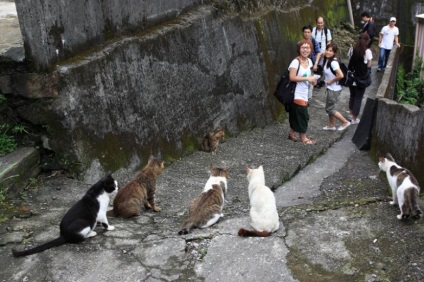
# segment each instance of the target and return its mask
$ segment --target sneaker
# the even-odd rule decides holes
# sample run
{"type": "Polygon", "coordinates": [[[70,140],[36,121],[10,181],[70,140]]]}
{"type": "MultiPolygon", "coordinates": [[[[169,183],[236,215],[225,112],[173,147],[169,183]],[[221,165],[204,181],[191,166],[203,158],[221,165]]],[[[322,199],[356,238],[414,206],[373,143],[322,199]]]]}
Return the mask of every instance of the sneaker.
{"type": "Polygon", "coordinates": [[[340,126],[337,130],[339,131],[343,131],[344,130],[351,125],[351,122],[349,122],[343,127],[344,126],[340,126]]]}
{"type": "Polygon", "coordinates": [[[334,127],[330,127],[327,126],[323,127],[323,130],[330,131],[335,131],[336,129],[336,127],[332,126],[334,127]]]}
{"type": "Polygon", "coordinates": [[[356,118],[356,120],[352,120],[351,123],[352,125],[357,124],[359,124],[360,120],[359,118],[356,118]]]}
{"type": "Polygon", "coordinates": [[[377,68],[377,72],[380,72],[381,70],[381,68],[377,68]]]}

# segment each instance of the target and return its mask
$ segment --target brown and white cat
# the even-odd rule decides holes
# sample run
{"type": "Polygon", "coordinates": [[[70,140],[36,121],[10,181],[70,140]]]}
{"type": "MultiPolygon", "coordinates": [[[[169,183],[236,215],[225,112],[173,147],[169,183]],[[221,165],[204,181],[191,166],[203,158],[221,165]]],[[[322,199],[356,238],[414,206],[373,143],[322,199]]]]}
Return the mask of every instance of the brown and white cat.
{"type": "Polygon", "coordinates": [[[250,209],[251,225],[255,230],[248,230],[241,228],[238,233],[239,236],[253,236],[266,237],[270,235],[279,228],[279,218],[276,206],[275,196],[271,189],[265,185],[265,178],[263,168],[261,165],[260,167],[256,169],[246,168],[248,181],[249,181],[248,190],[251,208],[250,209]]]}
{"type": "Polygon", "coordinates": [[[227,192],[227,185],[228,169],[213,167],[210,170],[210,176],[201,194],[193,200],[189,208],[189,218],[184,223],[181,230],[177,233],[180,235],[189,233],[194,228],[205,228],[210,226],[217,222],[223,216],[222,211],[224,206],[225,196],[227,192]]]}
{"type": "Polygon", "coordinates": [[[213,154],[211,155],[216,155],[217,149],[220,142],[224,137],[225,136],[225,132],[223,128],[220,128],[214,131],[210,131],[204,138],[202,144],[202,150],[206,152],[210,152],[213,154]]]}
{"type": "Polygon", "coordinates": [[[420,219],[422,212],[418,206],[417,200],[419,196],[420,190],[419,184],[413,175],[409,170],[398,165],[389,152],[385,158],[380,157],[378,163],[380,170],[385,171],[389,184],[391,188],[393,201],[389,202],[392,205],[398,204],[401,212],[397,217],[399,219],[407,219],[411,217],[414,219],[420,219]]]}
{"type": "Polygon", "coordinates": [[[99,222],[100,222],[105,230],[114,230],[114,226],[110,225],[106,216],[106,211],[110,200],[110,196],[115,193],[118,188],[116,180],[109,174],[108,174],[91,187],[82,198],[69,209],[63,217],[60,223],[60,236],[53,240],[38,246],[31,249],[19,251],[15,249],[12,249],[13,256],[18,257],[26,256],[44,251],[48,249],[68,243],[78,243],[83,241],[87,238],[95,236],[97,234],[94,230],[99,222]]]}
{"type": "Polygon", "coordinates": [[[147,164],[136,176],[136,177],[119,190],[113,202],[113,209],[107,212],[107,216],[120,216],[126,218],[140,215],[141,209],[143,205],[148,209],[152,209],[156,212],[161,211],[160,207],[155,205],[156,182],[157,178],[164,170],[164,163],[163,161],[152,156],[150,156],[147,164]]]}

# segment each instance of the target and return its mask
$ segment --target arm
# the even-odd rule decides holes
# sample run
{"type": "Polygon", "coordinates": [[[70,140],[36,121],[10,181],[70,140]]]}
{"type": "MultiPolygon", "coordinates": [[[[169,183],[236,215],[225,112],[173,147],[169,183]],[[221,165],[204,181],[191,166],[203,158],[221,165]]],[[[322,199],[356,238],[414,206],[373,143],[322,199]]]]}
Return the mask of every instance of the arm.
{"type": "Polygon", "coordinates": [[[336,70],[335,69],[336,75],[336,77],[328,81],[327,80],[327,84],[329,84],[329,85],[335,82],[340,80],[344,77],[343,73],[340,68],[336,70]]]}
{"type": "Polygon", "coordinates": [[[398,35],[396,35],[394,39],[397,46],[398,47],[400,47],[400,44],[398,40],[398,35]]]}
{"type": "Polygon", "coordinates": [[[380,33],[379,34],[378,46],[380,47],[380,46],[382,39],[383,35],[384,34],[380,33]]]}
{"type": "Polygon", "coordinates": [[[317,71],[318,69],[318,64],[320,60],[322,53],[321,55],[321,50],[319,45],[317,41],[316,40],[312,41],[314,42],[314,50],[316,53],[316,57],[315,62],[313,66],[313,71],[317,71]]]}

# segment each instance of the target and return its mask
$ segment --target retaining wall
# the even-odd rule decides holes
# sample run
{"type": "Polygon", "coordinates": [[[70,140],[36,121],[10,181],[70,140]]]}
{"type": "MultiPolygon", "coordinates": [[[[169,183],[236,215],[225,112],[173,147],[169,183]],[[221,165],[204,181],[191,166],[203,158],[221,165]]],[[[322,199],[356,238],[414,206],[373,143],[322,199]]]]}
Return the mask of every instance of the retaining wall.
{"type": "Polygon", "coordinates": [[[372,155],[377,161],[379,156],[385,156],[388,152],[394,157],[398,164],[407,168],[413,173],[423,188],[424,186],[424,176],[423,172],[424,162],[424,110],[412,105],[404,105],[392,100],[394,96],[394,86],[396,82],[397,59],[400,49],[396,47],[396,51],[392,51],[383,77],[377,95],[378,102],[372,137],[372,144],[371,149],[372,155]]]}
{"type": "Polygon", "coordinates": [[[139,31],[173,18],[194,7],[210,1],[204,0],[110,0],[105,1],[97,0],[74,0],[70,1],[62,0],[37,0],[36,4],[30,0],[15,0],[25,48],[26,56],[34,65],[38,69],[45,69],[55,62],[65,59],[115,37],[139,31]]]}

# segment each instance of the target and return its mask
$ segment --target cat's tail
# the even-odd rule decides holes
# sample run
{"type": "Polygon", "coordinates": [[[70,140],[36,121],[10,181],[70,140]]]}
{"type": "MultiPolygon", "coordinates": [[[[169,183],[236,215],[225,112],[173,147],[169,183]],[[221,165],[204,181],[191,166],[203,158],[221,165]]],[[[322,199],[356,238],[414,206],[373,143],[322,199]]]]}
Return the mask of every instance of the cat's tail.
{"type": "Polygon", "coordinates": [[[192,222],[188,220],[183,224],[183,225],[181,230],[178,233],[178,235],[182,235],[190,233],[190,232],[194,227],[194,226],[193,222],[192,222]]]}
{"type": "Polygon", "coordinates": [[[43,244],[39,246],[35,247],[31,249],[20,251],[17,250],[12,248],[12,253],[14,257],[19,257],[26,256],[44,251],[51,248],[56,247],[63,245],[67,243],[66,239],[62,237],[58,237],[58,238],[52,241],[43,244]]]}
{"type": "Polygon", "coordinates": [[[249,230],[241,228],[240,229],[238,232],[238,236],[247,237],[266,237],[271,236],[272,233],[270,232],[265,231],[249,230]]]}

